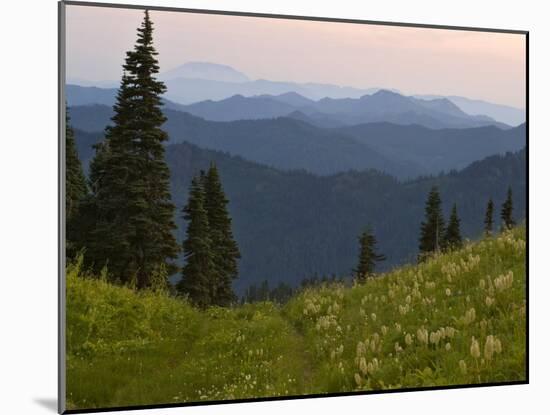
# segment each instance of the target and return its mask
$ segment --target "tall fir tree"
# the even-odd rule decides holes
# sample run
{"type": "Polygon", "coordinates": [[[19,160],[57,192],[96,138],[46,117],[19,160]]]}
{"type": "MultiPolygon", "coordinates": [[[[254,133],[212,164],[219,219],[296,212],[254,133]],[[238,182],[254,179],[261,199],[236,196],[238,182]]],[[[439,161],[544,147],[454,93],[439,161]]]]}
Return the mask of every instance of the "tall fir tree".
{"type": "Polygon", "coordinates": [[[360,245],[359,259],[357,267],[353,271],[355,277],[355,281],[361,283],[365,282],[368,277],[374,274],[376,263],[385,260],[385,256],[376,252],[376,247],[377,241],[372,231],[369,226],[358,238],[360,245]]]}
{"type": "Polygon", "coordinates": [[[493,232],[493,226],[494,204],[492,199],[490,198],[487,204],[484,221],[484,232],[486,236],[491,236],[493,232]]]}
{"type": "Polygon", "coordinates": [[[177,289],[180,294],[186,294],[192,302],[200,307],[205,307],[212,304],[211,291],[212,281],[216,272],[213,255],[209,229],[208,217],[205,205],[205,195],[201,179],[195,176],[192,180],[187,204],[183,210],[184,215],[183,217],[188,223],[186,234],[186,238],[183,243],[183,250],[186,262],[182,270],[182,277],[177,285],[177,289]]]}
{"type": "Polygon", "coordinates": [[[205,207],[207,212],[210,234],[213,250],[213,258],[216,271],[211,286],[211,299],[213,304],[220,306],[228,306],[237,299],[232,289],[232,281],[238,277],[238,265],[237,261],[240,257],[239,249],[232,232],[232,219],[230,218],[227,206],[229,202],[224,192],[217,167],[212,163],[207,173],[201,173],[201,179],[205,193],[205,207]]]}
{"type": "Polygon", "coordinates": [[[86,180],[78,155],[75,142],[74,132],[70,124],[70,118],[67,110],[66,112],[65,149],[65,183],[66,195],[65,199],[66,203],[65,210],[66,216],[69,221],[78,210],[79,204],[88,192],[86,180]]]}
{"type": "Polygon", "coordinates": [[[165,92],[165,84],[155,79],[159,69],[153,44],[153,26],[147,10],[144,19],[137,31],[137,40],[133,50],[126,53],[124,72],[114,108],[113,125],[106,128],[104,143],[97,148],[95,158],[92,163],[90,175],[93,194],[93,200],[89,210],[93,212],[95,223],[87,242],[87,261],[98,269],[107,264],[111,277],[123,283],[135,284],[140,289],[151,285],[151,276],[164,272],[171,275],[177,269],[173,262],[180,250],[173,234],[175,227],[173,217],[175,208],[171,201],[169,186],[169,170],[165,162],[163,142],[167,140],[167,134],[160,128],[166,119],[162,113],[160,95],[165,92]]]}
{"type": "Polygon", "coordinates": [[[512,189],[509,186],[507,193],[507,197],[505,201],[502,206],[500,215],[502,222],[502,230],[510,229],[516,224],[512,217],[513,209],[512,189]]]}
{"type": "Polygon", "coordinates": [[[447,250],[455,249],[462,246],[462,238],[460,230],[460,220],[458,216],[456,202],[453,206],[445,232],[443,242],[443,248],[447,250]]]}
{"type": "Polygon", "coordinates": [[[88,189],[81,163],[79,159],[75,143],[74,132],[70,124],[70,118],[67,110],[66,112],[65,149],[65,215],[66,237],[66,257],[70,259],[74,258],[79,249],[79,239],[78,224],[81,207],[88,193],[88,189]]]}
{"type": "Polygon", "coordinates": [[[419,260],[421,261],[425,259],[425,257],[435,252],[439,252],[441,250],[445,231],[445,223],[442,212],[441,205],[441,201],[438,189],[435,185],[431,190],[428,196],[425,207],[425,221],[421,223],[421,234],[419,242],[419,260]]]}

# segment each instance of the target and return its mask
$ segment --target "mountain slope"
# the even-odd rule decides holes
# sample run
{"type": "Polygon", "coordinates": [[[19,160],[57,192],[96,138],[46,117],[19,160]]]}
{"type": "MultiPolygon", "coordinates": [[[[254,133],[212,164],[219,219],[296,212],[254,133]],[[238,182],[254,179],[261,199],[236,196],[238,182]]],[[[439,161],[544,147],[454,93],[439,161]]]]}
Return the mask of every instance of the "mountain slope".
{"type": "MultiPolygon", "coordinates": [[[[369,223],[373,226],[381,250],[389,259],[380,265],[385,269],[415,259],[420,222],[423,218],[425,198],[433,184],[440,187],[444,211],[447,218],[453,202],[457,203],[463,234],[468,237],[477,237],[481,232],[486,204],[490,196],[498,208],[505,199],[507,187],[511,184],[514,194],[514,218],[525,218],[526,167],[524,150],[518,153],[491,157],[473,164],[459,172],[401,183],[392,177],[375,171],[351,172],[322,177],[298,171],[284,172],[220,152],[203,149],[188,143],[167,145],[166,157],[171,173],[171,186],[173,199],[179,211],[186,202],[188,188],[192,177],[215,162],[219,169],[223,185],[230,202],[229,209],[233,220],[235,237],[240,247],[242,258],[239,263],[240,275],[234,287],[240,292],[253,283],[258,283],[266,279],[272,284],[282,281],[295,286],[304,278],[318,275],[348,275],[357,258],[357,237],[369,223]]],[[[75,130],[78,151],[82,159],[86,150],[80,130],[75,130]]],[[[178,214],[178,239],[183,240],[185,233],[185,224],[178,214]]]]}
{"type": "MultiPolygon", "coordinates": [[[[443,99],[424,100],[405,96],[386,90],[381,90],[371,95],[365,95],[357,99],[349,98],[340,99],[324,98],[317,101],[311,100],[293,92],[276,95],[263,95],[248,97],[236,95],[220,100],[207,100],[187,105],[177,104],[165,99],[166,107],[186,112],[210,121],[229,121],[270,118],[286,116],[297,111],[305,114],[313,119],[330,120],[333,125],[353,125],[374,122],[389,122],[402,125],[417,124],[432,128],[464,128],[491,125],[507,128],[504,124],[499,123],[486,116],[472,116],[465,113],[449,100],[443,99]]],[[[72,106],[96,104],[112,105],[115,101],[116,89],[87,88],[68,84],[66,90],[68,103],[72,106]]]]}
{"type": "MultiPolygon", "coordinates": [[[[280,281],[296,286],[303,278],[315,275],[348,275],[357,260],[357,237],[367,225],[371,224],[379,242],[380,250],[389,258],[380,266],[385,269],[416,259],[420,223],[423,218],[425,198],[432,186],[436,184],[440,188],[445,218],[449,215],[453,203],[457,203],[463,235],[472,238],[481,234],[487,200],[490,196],[498,207],[503,203],[508,185],[512,186],[514,193],[515,219],[525,218],[525,152],[492,157],[473,164],[461,172],[402,184],[388,176],[374,172],[340,174],[327,177],[317,177],[301,173],[285,173],[214,153],[206,153],[195,147],[182,144],[168,147],[167,160],[173,174],[172,181],[174,199],[179,206],[184,205],[191,176],[201,169],[206,169],[211,159],[217,164],[230,202],[229,209],[234,222],[235,236],[241,249],[240,277],[235,287],[240,290],[252,283],[259,283],[265,278],[273,285],[280,281]]],[[[180,222],[180,238],[182,238],[184,224],[180,222]]]]}
{"type": "Polygon", "coordinates": [[[213,121],[231,121],[251,119],[259,119],[280,117],[289,114],[295,110],[295,106],[273,99],[268,96],[250,98],[246,98],[241,95],[236,95],[221,101],[204,101],[181,107],[181,110],[202,118],[213,121]]]}
{"type": "Polygon", "coordinates": [[[69,266],[67,274],[67,379],[68,409],[84,409],[233,399],[334,393],[370,390],[526,381],[526,228],[520,227],[507,234],[469,244],[463,249],[437,258],[422,265],[404,267],[355,287],[330,286],[307,290],[297,295],[284,307],[267,303],[249,304],[229,309],[196,310],[183,301],[158,293],[137,293],[127,288],[113,286],[99,279],[87,278],[77,266],[69,266]]]}
{"type": "MultiPolygon", "coordinates": [[[[163,126],[170,136],[170,143],[187,141],[209,149],[224,151],[254,161],[281,169],[303,169],[318,174],[331,174],[352,169],[361,170],[372,168],[380,170],[400,178],[409,178],[424,174],[436,174],[443,170],[457,169],[483,157],[508,151],[516,151],[524,147],[526,142],[525,126],[507,130],[501,130],[495,127],[433,130],[414,125],[408,126],[375,123],[335,129],[319,128],[299,120],[287,118],[217,122],[207,121],[182,112],[166,108],[164,112],[169,119],[163,126]]],[[[70,114],[74,127],[88,132],[101,131],[109,122],[112,112],[111,108],[97,105],[70,107],[70,114]]],[[[326,119],[319,119],[316,123],[331,123],[326,119]]],[[[311,116],[302,116],[308,121],[311,116]]]]}
{"type": "Polygon", "coordinates": [[[435,173],[446,170],[463,168],[472,162],[494,154],[502,154],[508,151],[518,151],[526,145],[526,131],[525,124],[506,130],[502,130],[493,126],[465,129],[430,129],[418,125],[404,126],[386,123],[372,123],[337,129],[342,133],[354,138],[359,142],[363,143],[395,161],[404,161],[423,166],[426,172],[435,173]]]}
{"type": "Polygon", "coordinates": [[[386,90],[381,90],[371,95],[365,95],[357,99],[339,99],[324,98],[313,104],[313,108],[318,112],[335,116],[341,121],[349,125],[376,122],[388,122],[405,125],[412,124],[417,124],[432,128],[442,128],[446,127],[463,128],[487,125],[497,125],[501,127],[507,127],[490,119],[482,119],[468,115],[451,102],[445,98],[428,101],[405,96],[386,90]]]}
{"type": "Polygon", "coordinates": [[[237,83],[242,82],[248,82],[249,78],[244,74],[227,65],[223,65],[206,62],[189,62],[162,73],[159,78],[164,81],[178,78],[197,79],[226,82],[233,82],[237,83]]]}
{"type": "MultiPolygon", "coordinates": [[[[117,88],[102,88],[90,86],[84,86],[69,84],[65,86],[65,92],[68,106],[88,106],[103,105],[111,107],[115,104],[117,93],[117,88]]],[[[177,110],[181,110],[185,109],[182,105],[163,98],[162,100],[166,109],[167,108],[177,110]]]]}
{"type": "MultiPolygon", "coordinates": [[[[264,164],[282,169],[301,169],[320,174],[328,174],[353,169],[362,170],[370,168],[383,170],[399,177],[412,177],[424,172],[421,168],[411,163],[399,161],[395,162],[370,148],[367,144],[359,143],[352,138],[337,131],[320,129],[303,122],[288,118],[223,122],[212,122],[178,111],[165,109],[164,112],[168,119],[163,127],[169,135],[171,144],[186,141],[210,149],[224,151],[264,164]]],[[[79,106],[70,108],[71,121],[74,127],[88,132],[101,131],[109,122],[112,112],[111,107],[97,106],[79,106]]]]}
{"type": "MultiPolygon", "coordinates": [[[[465,97],[455,96],[446,96],[447,99],[457,105],[464,112],[471,115],[478,115],[482,114],[490,117],[493,119],[511,126],[517,126],[526,122],[526,111],[523,109],[489,102],[481,100],[470,99],[465,97]]],[[[442,96],[432,95],[414,95],[418,98],[428,100],[440,98],[444,98],[442,96]]]]}

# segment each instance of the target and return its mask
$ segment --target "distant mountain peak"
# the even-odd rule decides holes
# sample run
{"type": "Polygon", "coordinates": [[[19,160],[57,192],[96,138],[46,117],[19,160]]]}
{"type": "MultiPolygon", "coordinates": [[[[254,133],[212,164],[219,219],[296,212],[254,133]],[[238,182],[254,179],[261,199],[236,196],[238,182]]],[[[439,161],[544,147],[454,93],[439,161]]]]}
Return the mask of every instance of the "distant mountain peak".
{"type": "Polygon", "coordinates": [[[285,97],[302,98],[306,98],[304,97],[298,93],[294,91],[290,91],[288,92],[287,92],[277,95],[279,97],[285,97]]]}
{"type": "Polygon", "coordinates": [[[227,65],[205,62],[187,62],[161,74],[160,78],[165,80],[181,78],[196,79],[225,82],[241,83],[250,81],[250,79],[243,73],[227,65]]]}
{"type": "Polygon", "coordinates": [[[398,96],[402,97],[404,96],[396,92],[386,89],[381,89],[379,90],[370,96],[398,96]]]}
{"type": "Polygon", "coordinates": [[[391,100],[390,102],[394,102],[398,101],[407,100],[408,97],[396,92],[386,89],[380,89],[372,94],[368,94],[364,95],[359,98],[360,101],[365,101],[374,100],[378,101],[380,100],[384,102],[391,100]]]}
{"type": "Polygon", "coordinates": [[[247,98],[241,94],[235,94],[225,100],[244,100],[247,98]]]}

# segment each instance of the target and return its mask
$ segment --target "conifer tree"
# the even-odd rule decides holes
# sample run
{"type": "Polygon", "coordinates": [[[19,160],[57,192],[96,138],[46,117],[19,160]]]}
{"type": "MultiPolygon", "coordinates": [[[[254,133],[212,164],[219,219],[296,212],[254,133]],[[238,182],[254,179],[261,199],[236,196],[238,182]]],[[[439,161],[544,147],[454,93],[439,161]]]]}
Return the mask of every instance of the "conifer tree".
{"type": "Polygon", "coordinates": [[[503,230],[510,229],[516,224],[512,217],[513,210],[512,191],[511,187],[509,187],[507,193],[507,197],[501,208],[501,212],[502,228],[503,230]]]}
{"type": "Polygon", "coordinates": [[[66,196],[66,209],[65,211],[67,220],[71,219],[77,211],[80,202],[86,195],[88,190],[81,163],[78,156],[73,130],[70,124],[70,118],[68,112],[66,112],[66,122],[65,159],[66,167],[65,172],[66,176],[65,180],[66,196]]]}
{"type": "Polygon", "coordinates": [[[207,173],[201,175],[201,180],[203,184],[205,195],[205,207],[207,211],[210,235],[212,246],[214,266],[216,271],[211,286],[211,299],[214,305],[227,306],[236,299],[232,289],[232,281],[237,278],[238,272],[238,266],[237,261],[240,257],[239,249],[233,235],[230,217],[227,208],[228,201],[223,190],[218,170],[216,166],[212,163],[207,173]]]}
{"type": "Polygon", "coordinates": [[[182,270],[182,278],[177,285],[177,289],[179,293],[188,295],[191,301],[200,307],[205,307],[212,304],[211,293],[211,286],[214,275],[216,271],[213,259],[212,246],[212,242],[209,235],[209,228],[207,212],[205,206],[205,194],[201,181],[198,177],[194,177],[191,183],[188,201],[183,210],[184,215],[183,218],[189,223],[186,232],[186,238],[183,243],[183,251],[186,262],[182,270]]]}
{"type": "Polygon", "coordinates": [[[428,196],[425,207],[425,220],[421,225],[421,234],[419,242],[419,260],[422,261],[428,254],[441,251],[445,228],[445,223],[441,208],[441,201],[438,189],[435,185],[431,190],[428,196]]]}
{"type": "Polygon", "coordinates": [[[376,247],[377,241],[372,231],[369,226],[359,237],[360,249],[358,265],[353,271],[355,275],[355,280],[360,283],[365,282],[367,278],[373,274],[376,263],[387,259],[384,255],[376,253],[376,247]]]}
{"type": "Polygon", "coordinates": [[[491,236],[493,232],[493,217],[494,205],[492,199],[490,198],[487,205],[484,222],[484,232],[486,236],[491,236]]]}
{"type": "Polygon", "coordinates": [[[96,155],[91,167],[91,178],[95,224],[87,243],[89,252],[87,260],[98,269],[107,264],[111,277],[123,283],[135,283],[139,289],[151,285],[150,276],[160,273],[171,274],[177,269],[171,260],[175,259],[179,250],[173,232],[175,225],[173,220],[174,210],[169,190],[169,170],[165,162],[163,142],[167,140],[167,134],[160,128],[166,119],[161,111],[161,94],[165,92],[165,85],[154,78],[159,70],[152,38],[153,26],[147,10],[137,36],[137,40],[133,50],[127,52],[124,66],[124,72],[114,108],[113,125],[106,128],[105,142],[96,150],[96,155]]]}
{"type": "Polygon", "coordinates": [[[460,219],[458,218],[456,202],[453,206],[451,213],[445,233],[443,243],[443,247],[449,250],[459,248],[462,244],[462,239],[460,229],[460,219]]]}
{"type": "Polygon", "coordinates": [[[86,180],[78,155],[75,142],[74,133],[70,124],[70,119],[67,111],[66,113],[65,150],[65,214],[66,236],[66,258],[73,258],[79,249],[79,240],[78,225],[81,207],[88,192],[86,180]]]}

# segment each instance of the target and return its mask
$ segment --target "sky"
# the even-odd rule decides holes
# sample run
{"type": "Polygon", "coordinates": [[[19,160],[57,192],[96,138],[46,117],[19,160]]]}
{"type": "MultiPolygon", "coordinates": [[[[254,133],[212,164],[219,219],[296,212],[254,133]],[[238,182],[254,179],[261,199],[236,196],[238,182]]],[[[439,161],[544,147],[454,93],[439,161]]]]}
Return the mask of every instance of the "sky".
{"type": "MultiPolygon", "coordinates": [[[[392,88],[408,94],[458,95],[521,108],[525,107],[525,35],[374,25],[199,14],[179,12],[151,11],[150,16],[154,23],[154,44],[157,50],[161,73],[188,62],[209,62],[228,65],[254,79],[268,79],[274,81],[315,82],[362,88],[392,88]]],[[[143,18],[143,11],[139,10],[68,5],[66,11],[67,78],[95,81],[116,80],[120,78],[125,52],[133,47],[136,39],[136,30],[143,18]]]]}

